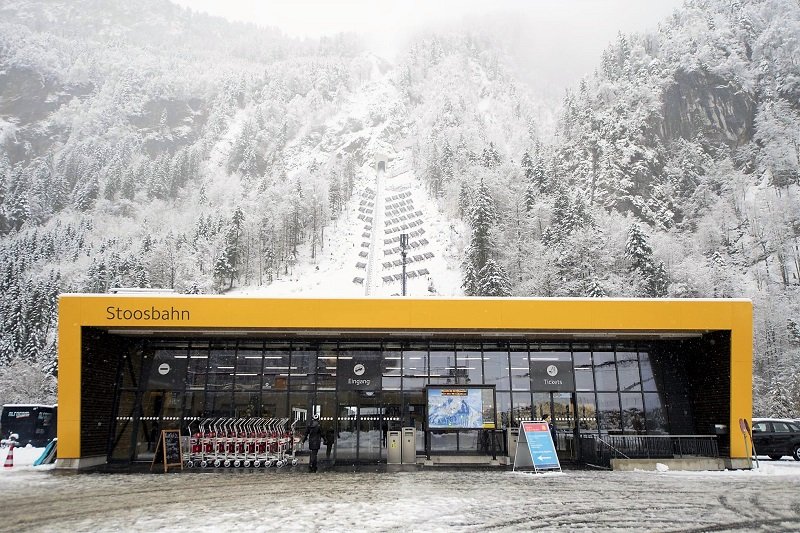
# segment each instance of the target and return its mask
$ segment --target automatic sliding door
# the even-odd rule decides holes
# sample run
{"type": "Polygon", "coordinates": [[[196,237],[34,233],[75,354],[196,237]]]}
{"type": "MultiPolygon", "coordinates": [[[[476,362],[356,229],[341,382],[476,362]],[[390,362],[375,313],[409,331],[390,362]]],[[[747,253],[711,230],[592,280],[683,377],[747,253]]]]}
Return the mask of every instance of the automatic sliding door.
{"type": "Polygon", "coordinates": [[[355,463],[358,458],[358,401],[357,392],[344,392],[339,394],[339,400],[336,418],[336,458],[337,462],[346,463],[355,463]]]}
{"type": "Polygon", "coordinates": [[[361,462],[373,463],[381,461],[385,437],[383,429],[383,410],[381,402],[380,393],[375,393],[365,392],[360,400],[359,408],[358,412],[359,416],[358,423],[359,428],[358,445],[358,461],[361,462]]]}
{"type": "Polygon", "coordinates": [[[340,463],[374,463],[382,460],[385,435],[383,423],[383,409],[379,393],[369,393],[374,395],[368,396],[363,392],[353,391],[340,393],[339,400],[337,418],[336,461],[340,463]]]}

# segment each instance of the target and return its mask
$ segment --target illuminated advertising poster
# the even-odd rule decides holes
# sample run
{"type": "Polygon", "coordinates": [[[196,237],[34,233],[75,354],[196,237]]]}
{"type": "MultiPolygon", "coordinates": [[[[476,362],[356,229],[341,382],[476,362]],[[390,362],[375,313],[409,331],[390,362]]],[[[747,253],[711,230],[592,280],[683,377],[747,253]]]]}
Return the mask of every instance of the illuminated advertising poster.
{"type": "Polygon", "coordinates": [[[485,387],[428,387],[427,395],[428,429],[495,429],[496,421],[494,398],[494,389],[485,387]]]}

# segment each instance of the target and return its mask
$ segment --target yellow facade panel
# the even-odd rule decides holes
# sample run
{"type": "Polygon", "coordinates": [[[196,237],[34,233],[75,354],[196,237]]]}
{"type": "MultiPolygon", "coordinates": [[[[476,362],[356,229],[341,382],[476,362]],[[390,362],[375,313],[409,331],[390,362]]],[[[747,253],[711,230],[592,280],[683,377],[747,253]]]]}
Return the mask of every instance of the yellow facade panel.
{"type": "Polygon", "coordinates": [[[651,330],[729,330],[734,322],[734,310],[737,306],[750,304],[745,300],[662,300],[564,299],[346,299],[287,299],[177,296],[168,297],[84,296],[62,296],[62,302],[77,298],[81,303],[82,324],[103,327],[190,327],[324,329],[534,330],[651,330]]]}

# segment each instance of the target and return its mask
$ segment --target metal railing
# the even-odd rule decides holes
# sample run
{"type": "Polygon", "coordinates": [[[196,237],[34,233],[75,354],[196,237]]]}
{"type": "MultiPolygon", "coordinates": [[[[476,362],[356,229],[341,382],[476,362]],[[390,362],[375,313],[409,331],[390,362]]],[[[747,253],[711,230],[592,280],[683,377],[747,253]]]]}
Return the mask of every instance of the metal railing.
{"type": "Polygon", "coordinates": [[[608,467],[612,458],[637,459],[677,458],[694,457],[719,457],[719,449],[716,435],[612,435],[580,434],[580,462],[597,466],[608,467]]]}

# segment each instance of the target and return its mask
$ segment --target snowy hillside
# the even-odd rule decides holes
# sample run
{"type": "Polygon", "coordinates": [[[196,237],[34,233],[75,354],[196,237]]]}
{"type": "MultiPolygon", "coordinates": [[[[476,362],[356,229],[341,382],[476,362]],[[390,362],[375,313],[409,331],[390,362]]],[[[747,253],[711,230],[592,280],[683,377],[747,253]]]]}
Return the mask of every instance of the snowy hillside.
{"type": "Polygon", "coordinates": [[[400,234],[410,236],[406,262],[409,295],[727,297],[751,297],[755,306],[755,391],[757,414],[796,416],[800,410],[800,209],[796,200],[800,187],[800,7],[795,0],[690,0],[653,33],[620,35],[604,52],[597,68],[567,94],[545,129],[539,125],[540,102],[509,59],[506,34],[479,26],[421,33],[392,61],[373,55],[352,35],[299,40],[265,29],[189,12],[166,1],[0,1],[0,378],[26,374],[24,389],[0,386],[6,401],[44,401],[52,394],[56,347],[56,303],[59,292],[105,292],[113,286],[161,287],[189,293],[326,296],[392,296],[402,292],[400,234]]]}
{"type": "Polygon", "coordinates": [[[318,145],[306,146],[294,141],[287,149],[300,172],[316,158],[336,158],[346,156],[349,147],[361,146],[364,162],[357,171],[352,198],[346,203],[331,229],[321,236],[318,251],[312,259],[311,242],[298,248],[298,262],[290,274],[280,275],[267,287],[237,289],[236,293],[271,296],[390,296],[402,293],[402,263],[400,234],[408,235],[406,262],[407,296],[463,295],[458,233],[463,230],[462,225],[445,217],[424,190],[411,165],[412,151],[402,143],[386,140],[396,138],[388,130],[403,130],[406,117],[393,115],[391,109],[380,109],[400,99],[389,76],[380,74],[375,63],[371,80],[342,107],[341,111],[324,124],[318,145]]]}

